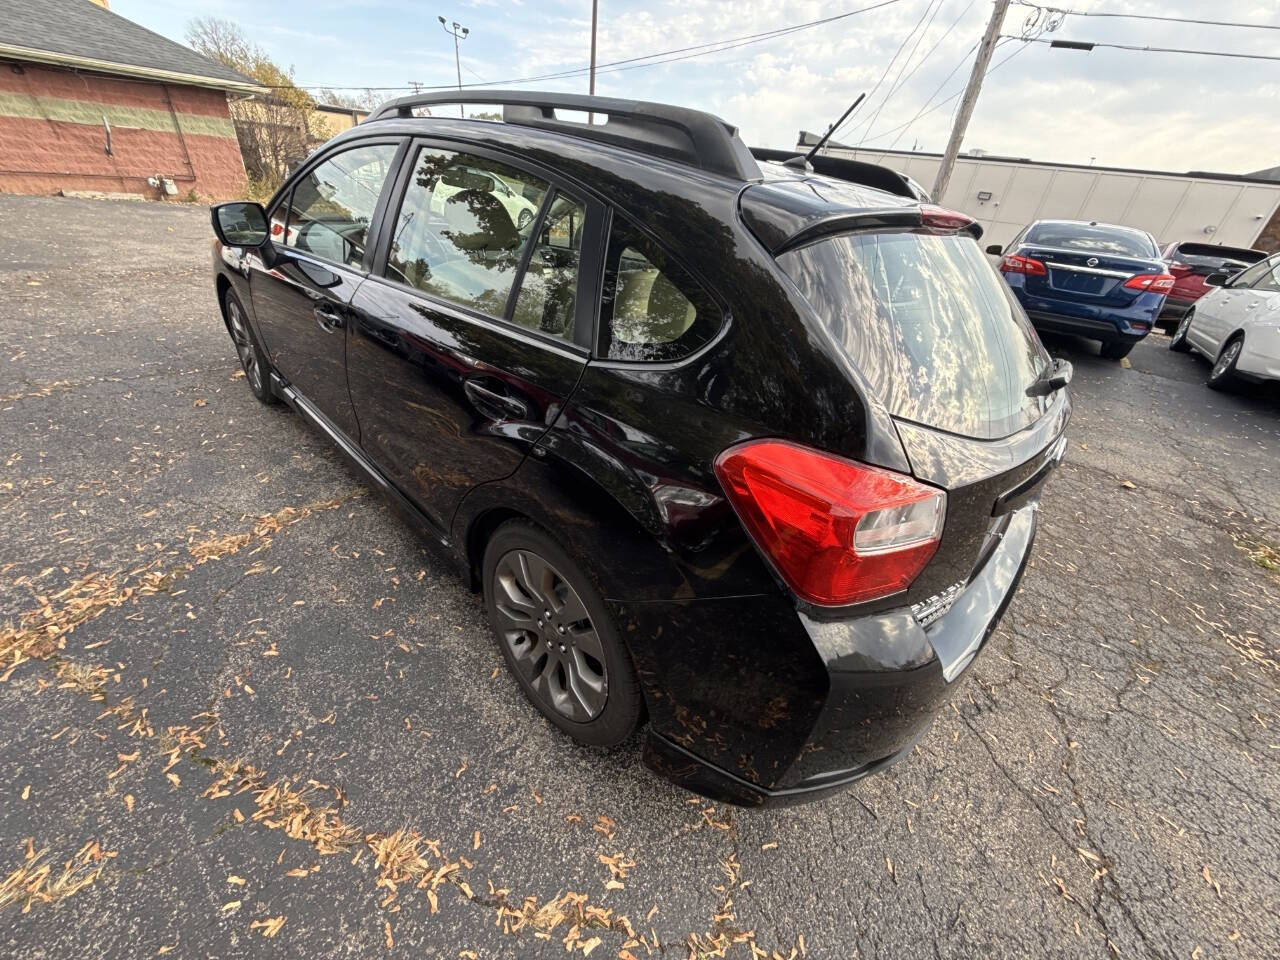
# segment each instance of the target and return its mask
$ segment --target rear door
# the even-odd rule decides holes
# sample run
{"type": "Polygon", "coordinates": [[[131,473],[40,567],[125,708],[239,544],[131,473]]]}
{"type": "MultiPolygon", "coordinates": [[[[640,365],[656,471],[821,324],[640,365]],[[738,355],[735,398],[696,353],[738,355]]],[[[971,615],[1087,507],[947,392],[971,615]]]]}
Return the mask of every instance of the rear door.
{"type": "Polygon", "coordinates": [[[261,257],[253,257],[250,284],[255,318],[274,368],[337,428],[354,439],[359,433],[348,390],[345,369],[345,333],[351,297],[366,275],[366,255],[370,229],[382,205],[401,141],[392,139],[341,147],[310,165],[271,212],[271,240],[261,257]]]}
{"type": "Polygon", "coordinates": [[[378,241],[377,268],[355,295],[348,358],[348,377],[364,450],[444,533],[462,496],[476,484],[509,476],[559,413],[586,366],[598,299],[597,261],[604,211],[583,193],[548,172],[474,146],[416,140],[403,170],[378,241]],[[511,205],[505,189],[514,182],[529,204],[511,205]],[[520,216],[531,204],[536,216],[520,216]]]}

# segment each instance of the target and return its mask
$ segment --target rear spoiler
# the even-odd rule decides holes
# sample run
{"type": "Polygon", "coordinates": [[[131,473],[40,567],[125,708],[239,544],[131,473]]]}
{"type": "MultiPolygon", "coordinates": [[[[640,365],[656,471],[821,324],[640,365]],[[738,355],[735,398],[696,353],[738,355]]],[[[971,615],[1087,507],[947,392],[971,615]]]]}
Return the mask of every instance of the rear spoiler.
{"type": "MultiPolygon", "coordinates": [[[[903,175],[885,166],[851,159],[819,154],[810,158],[809,167],[816,173],[880,190],[895,195],[915,200],[928,202],[930,198],[903,175]]],[[[750,153],[758,160],[783,163],[804,157],[796,152],[754,147],[750,147],[750,153]]]]}

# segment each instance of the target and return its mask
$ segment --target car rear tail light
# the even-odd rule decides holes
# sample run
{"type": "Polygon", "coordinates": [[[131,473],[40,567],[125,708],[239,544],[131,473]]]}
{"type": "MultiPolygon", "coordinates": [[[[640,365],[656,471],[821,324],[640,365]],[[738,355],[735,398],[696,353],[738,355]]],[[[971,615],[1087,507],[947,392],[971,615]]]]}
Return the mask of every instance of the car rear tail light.
{"type": "Polygon", "coordinates": [[[1157,293],[1166,293],[1173,288],[1176,278],[1169,274],[1148,274],[1131,277],[1123,286],[1128,289],[1157,293]]]}
{"type": "Polygon", "coordinates": [[[969,230],[976,223],[973,219],[965,214],[950,210],[934,205],[927,204],[920,207],[923,226],[937,232],[949,233],[969,230]]]}
{"type": "Polygon", "coordinates": [[[1186,274],[1190,273],[1192,268],[1187,264],[1180,262],[1174,261],[1167,264],[1170,273],[1177,277],[1185,276],[1186,274]]]}
{"type": "Polygon", "coordinates": [[[1001,273],[1018,273],[1036,276],[1046,276],[1047,270],[1044,263],[1038,260],[1013,254],[1007,254],[1002,259],[1000,266],[1001,273]]]}
{"type": "Polygon", "coordinates": [[[806,601],[823,606],[839,606],[877,599],[906,590],[925,567],[938,547],[945,517],[946,493],[902,474],[854,462],[785,441],[759,439],[727,449],[715,460],[715,472],[744,526],[793,592],[806,601]]]}

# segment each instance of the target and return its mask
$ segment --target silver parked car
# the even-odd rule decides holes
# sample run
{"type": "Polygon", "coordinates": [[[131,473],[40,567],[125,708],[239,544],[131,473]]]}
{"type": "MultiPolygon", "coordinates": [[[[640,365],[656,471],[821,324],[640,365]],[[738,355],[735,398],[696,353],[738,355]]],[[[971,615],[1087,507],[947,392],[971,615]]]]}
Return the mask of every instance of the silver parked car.
{"type": "Polygon", "coordinates": [[[1207,385],[1218,390],[1237,378],[1251,381],[1280,380],[1280,256],[1278,252],[1232,277],[1220,272],[1206,277],[1204,283],[1214,288],[1200,298],[1181,320],[1170,343],[1170,349],[1179,352],[1194,350],[1214,362],[1207,385]]]}

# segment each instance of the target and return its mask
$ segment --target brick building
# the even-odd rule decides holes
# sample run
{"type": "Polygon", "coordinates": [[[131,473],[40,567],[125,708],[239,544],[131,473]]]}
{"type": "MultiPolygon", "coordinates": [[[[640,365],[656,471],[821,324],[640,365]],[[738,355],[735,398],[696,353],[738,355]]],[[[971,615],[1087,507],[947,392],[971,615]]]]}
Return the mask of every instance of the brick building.
{"type": "Polygon", "coordinates": [[[245,172],[227,100],[261,91],[249,78],[115,14],[92,0],[0,0],[0,192],[37,194],[70,191],[126,192],[155,197],[171,194],[215,198],[237,197],[244,188],[245,172]]]}

